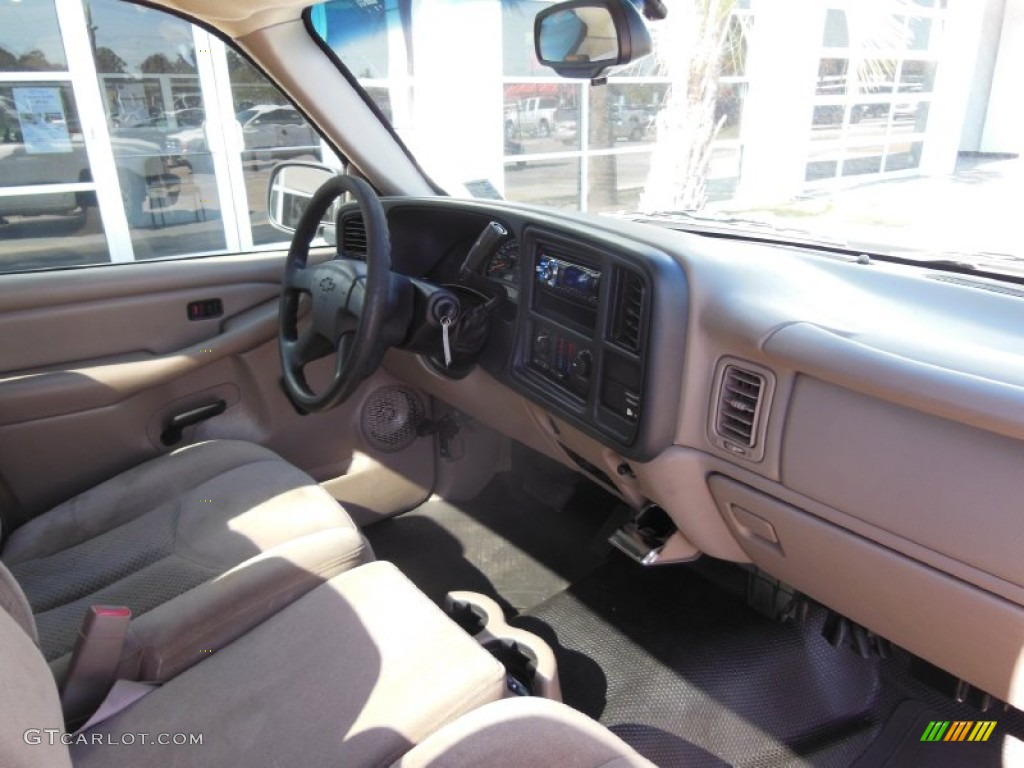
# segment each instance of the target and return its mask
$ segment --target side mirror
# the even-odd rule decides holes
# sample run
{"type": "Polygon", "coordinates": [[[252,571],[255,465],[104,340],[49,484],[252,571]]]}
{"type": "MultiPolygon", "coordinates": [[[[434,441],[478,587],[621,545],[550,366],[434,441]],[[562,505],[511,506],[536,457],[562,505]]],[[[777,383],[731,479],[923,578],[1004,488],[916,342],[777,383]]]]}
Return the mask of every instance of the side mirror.
{"type": "Polygon", "coordinates": [[[534,31],[536,54],[540,63],[554,69],[561,77],[599,79],[609,68],[630,63],[650,53],[652,46],[650,34],[638,10],[627,0],[569,0],[554,5],[539,12],[535,18],[534,31]]]}
{"type": "MultiPolygon", "coordinates": [[[[285,232],[294,233],[301,217],[314,193],[330,178],[336,175],[335,171],[319,164],[303,162],[286,162],[276,165],[272,171],[268,187],[267,210],[270,223],[276,228],[285,232]]],[[[319,235],[330,245],[336,244],[335,225],[337,210],[340,205],[340,199],[335,201],[322,220],[319,235]]]]}

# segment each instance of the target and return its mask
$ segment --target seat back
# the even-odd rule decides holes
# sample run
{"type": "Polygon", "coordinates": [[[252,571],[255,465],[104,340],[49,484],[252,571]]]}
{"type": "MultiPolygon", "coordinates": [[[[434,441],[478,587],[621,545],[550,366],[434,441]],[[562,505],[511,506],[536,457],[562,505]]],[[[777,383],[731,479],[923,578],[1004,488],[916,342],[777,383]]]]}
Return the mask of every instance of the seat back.
{"type": "Polygon", "coordinates": [[[68,748],[62,740],[64,724],[56,683],[36,643],[35,627],[27,600],[8,570],[0,563],[0,647],[3,651],[0,663],[0,724],[0,763],[11,768],[69,768],[71,764],[68,748]]]}

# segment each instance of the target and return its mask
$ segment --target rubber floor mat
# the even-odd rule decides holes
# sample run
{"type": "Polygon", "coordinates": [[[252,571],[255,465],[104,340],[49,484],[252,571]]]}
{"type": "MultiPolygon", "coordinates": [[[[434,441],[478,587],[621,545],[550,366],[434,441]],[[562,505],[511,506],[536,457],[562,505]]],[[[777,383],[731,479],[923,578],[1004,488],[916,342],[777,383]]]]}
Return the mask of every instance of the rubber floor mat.
{"type": "Polygon", "coordinates": [[[473,590],[487,595],[498,601],[510,616],[540,603],[596,569],[605,559],[605,554],[591,547],[607,518],[612,500],[603,492],[585,483],[562,510],[543,506],[520,489],[511,477],[499,477],[471,502],[455,504],[435,499],[406,514],[376,524],[365,530],[378,559],[393,561],[426,594],[440,604],[448,590],[473,590]]]}
{"type": "Polygon", "coordinates": [[[685,567],[642,569],[623,559],[615,559],[576,585],[512,622],[544,636],[556,650],[565,702],[598,719],[659,766],[715,766],[850,765],[870,743],[882,724],[875,712],[880,692],[879,663],[831,647],[820,635],[823,611],[800,625],[786,625],[764,618],[685,567]]]}
{"type": "MultiPolygon", "coordinates": [[[[614,500],[585,483],[562,510],[543,505],[512,474],[495,479],[473,502],[454,504],[437,500],[366,530],[379,558],[393,561],[436,602],[455,588],[479,591],[499,601],[514,624],[538,633],[550,643],[558,657],[565,702],[601,721],[659,766],[820,766],[830,768],[943,764],[917,762],[916,745],[903,743],[918,727],[917,718],[1000,721],[997,732],[1024,738],[1024,716],[1014,709],[985,715],[920,681],[919,662],[897,647],[889,660],[863,659],[846,649],[835,649],[820,635],[827,611],[813,607],[807,622],[785,625],[765,618],[745,605],[746,572],[710,558],[698,566],[641,567],[616,553],[608,557],[604,539],[614,500]],[[914,702],[914,709],[898,708],[906,699],[914,702]]],[[[949,765],[973,765],[948,752],[949,765]]]]}

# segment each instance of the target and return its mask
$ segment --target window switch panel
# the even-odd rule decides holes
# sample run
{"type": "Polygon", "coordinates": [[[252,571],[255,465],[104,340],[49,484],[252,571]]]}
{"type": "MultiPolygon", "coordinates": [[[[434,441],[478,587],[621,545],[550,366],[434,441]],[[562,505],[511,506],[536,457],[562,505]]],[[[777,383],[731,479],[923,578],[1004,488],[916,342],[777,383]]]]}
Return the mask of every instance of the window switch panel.
{"type": "Polygon", "coordinates": [[[187,313],[189,320],[195,321],[219,317],[223,314],[223,304],[221,299],[216,298],[192,302],[187,305],[187,313]]]}

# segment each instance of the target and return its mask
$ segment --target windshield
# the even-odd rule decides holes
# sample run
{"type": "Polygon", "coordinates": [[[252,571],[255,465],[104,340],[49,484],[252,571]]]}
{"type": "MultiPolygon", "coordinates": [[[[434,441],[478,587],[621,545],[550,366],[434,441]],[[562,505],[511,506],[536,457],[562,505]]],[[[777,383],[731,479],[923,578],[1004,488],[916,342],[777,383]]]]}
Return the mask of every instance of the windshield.
{"type": "Polygon", "coordinates": [[[506,199],[581,211],[630,216],[659,225],[694,226],[694,214],[726,227],[751,230],[783,240],[797,232],[848,248],[939,263],[952,261],[994,271],[1023,273],[1024,243],[1012,226],[1023,188],[1019,150],[1024,141],[1024,116],[1019,107],[1015,42],[1024,32],[1022,18],[967,0],[817,0],[797,6],[780,0],[667,0],[668,17],[648,24],[654,43],[654,53],[613,73],[604,86],[563,79],[535,60],[533,17],[550,4],[525,0],[434,0],[423,5],[396,0],[336,0],[310,8],[310,23],[376,102],[429,174],[452,194],[499,194],[506,199]]]}

